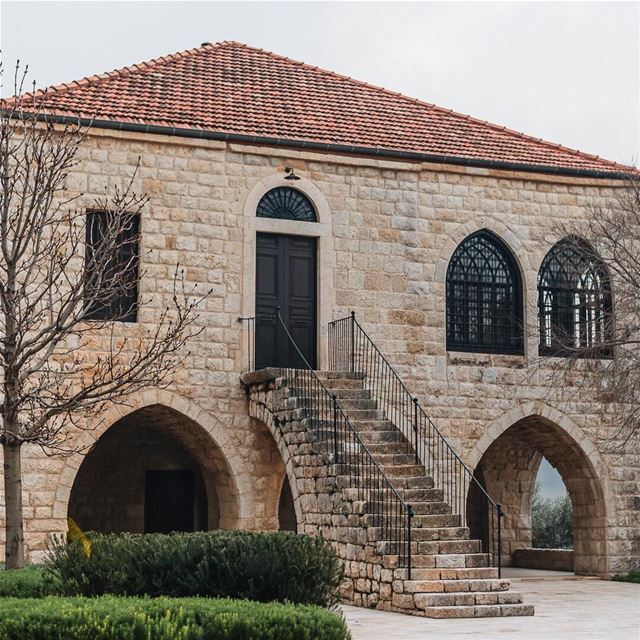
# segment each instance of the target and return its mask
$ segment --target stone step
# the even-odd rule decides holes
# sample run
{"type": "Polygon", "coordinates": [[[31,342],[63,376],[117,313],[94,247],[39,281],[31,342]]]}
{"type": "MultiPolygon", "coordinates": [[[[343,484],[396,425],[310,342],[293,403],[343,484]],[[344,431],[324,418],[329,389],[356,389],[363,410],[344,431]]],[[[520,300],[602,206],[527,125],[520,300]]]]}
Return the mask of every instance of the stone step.
{"type": "MultiPolygon", "coordinates": [[[[467,534],[465,537],[468,538],[468,528],[460,526],[460,516],[456,514],[449,514],[445,515],[431,515],[419,516],[424,519],[422,527],[411,527],[411,538],[412,542],[425,542],[442,539],[447,540],[451,540],[455,539],[456,529],[465,529],[467,534]],[[442,534],[451,536],[452,537],[440,538],[442,534]],[[431,526],[426,526],[428,522],[431,526]],[[443,531],[445,529],[451,531],[443,531]]],[[[392,542],[397,538],[395,536],[396,532],[395,527],[384,527],[377,524],[369,527],[370,531],[369,534],[375,536],[377,540],[383,541],[388,540],[392,542]],[[387,538],[386,535],[391,535],[395,537],[387,538]]],[[[405,528],[403,527],[397,532],[399,539],[402,539],[402,534],[405,528]]],[[[402,524],[406,521],[406,517],[403,517],[402,524]]],[[[459,536],[465,533],[460,531],[459,536]]]]}
{"type": "MultiPolygon", "coordinates": [[[[387,442],[382,444],[378,443],[373,444],[369,443],[365,443],[368,449],[377,460],[379,459],[379,455],[388,454],[403,454],[410,453],[412,447],[406,442],[387,442]]],[[[363,432],[358,433],[364,441],[363,432]]]]}
{"type": "MultiPolygon", "coordinates": [[[[455,554],[448,554],[437,552],[434,554],[426,554],[420,553],[412,555],[412,567],[421,567],[415,570],[424,572],[418,574],[412,571],[412,578],[429,580],[438,579],[438,572],[442,569],[460,569],[493,568],[488,566],[489,558],[487,554],[477,553],[455,554]]],[[[397,569],[398,573],[404,571],[403,569],[397,569]]]]}
{"type": "Polygon", "coordinates": [[[519,604],[503,604],[505,605],[465,606],[424,607],[424,616],[431,618],[439,618],[443,619],[460,618],[502,617],[513,616],[529,616],[534,615],[534,607],[531,605],[519,604]]]}
{"type": "Polygon", "coordinates": [[[400,496],[407,502],[413,505],[413,503],[418,501],[441,502],[443,501],[443,491],[439,489],[414,489],[398,488],[397,490],[400,496]]]}
{"type": "Polygon", "coordinates": [[[384,472],[387,477],[392,478],[404,479],[418,477],[424,477],[424,469],[421,465],[409,464],[393,464],[391,465],[381,465],[384,472]]]}
{"type": "MultiPolygon", "coordinates": [[[[337,465],[337,472],[336,472],[338,487],[340,489],[359,487],[366,487],[372,483],[349,473],[350,469],[343,465],[337,465]]],[[[393,486],[399,492],[403,489],[433,489],[433,479],[426,476],[421,476],[417,477],[393,479],[393,486]]]]}
{"type": "MultiPolygon", "coordinates": [[[[451,515],[451,506],[445,502],[430,502],[424,501],[422,502],[412,502],[410,506],[415,514],[411,522],[414,527],[429,526],[424,516],[451,515]]],[[[390,501],[383,501],[371,500],[367,502],[364,502],[362,506],[364,513],[371,514],[378,514],[394,503],[390,501]]]]}
{"type": "Polygon", "coordinates": [[[363,434],[378,431],[391,431],[400,433],[392,424],[391,422],[386,419],[378,420],[361,420],[350,417],[350,421],[353,426],[358,432],[363,434]]]}
{"type": "MultiPolygon", "coordinates": [[[[353,388],[335,389],[333,388],[327,391],[332,395],[336,395],[338,399],[364,399],[371,400],[371,392],[368,390],[357,388],[353,388]]],[[[317,399],[326,399],[327,395],[324,391],[320,392],[307,393],[306,390],[296,387],[288,387],[289,397],[303,397],[317,399]]]]}
{"type": "Polygon", "coordinates": [[[416,599],[416,604],[421,608],[431,607],[476,606],[501,605],[504,604],[508,605],[521,604],[523,601],[523,594],[519,592],[506,591],[506,592],[495,591],[473,592],[463,593],[459,592],[437,593],[429,593],[416,599]]]}
{"type": "Polygon", "coordinates": [[[400,578],[403,582],[403,588],[406,593],[413,593],[430,592],[441,593],[450,591],[457,592],[470,592],[473,581],[475,591],[493,591],[508,590],[510,581],[498,578],[498,570],[494,567],[477,567],[448,569],[425,567],[426,568],[413,567],[413,557],[411,557],[411,580],[400,578]],[[482,582],[491,584],[479,584],[482,582]]]}
{"type": "Polygon", "coordinates": [[[368,446],[370,444],[391,442],[389,443],[403,443],[402,435],[397,431],[389,430],[387,424],[387,430],[382,429],[367,431],[363,431],[356,429],[363,443],[368,446]]]}
{"type": "MultiPolygon", "coordinates": [[[[412,540],[417,542],[434,539],[429,537],[431,534],[430,529],[458,528],[460,521],[460,516],[455,514],[450,514],[444,515],[438,514],[436,515],[425,515],[415,516],[412,520],[412,540]]],[[[381,526],[379,520],[381,516],[369,513],[363,516],[365,525],[377,528],[381,526]]],[[[389,514],[386,521],[395,523],[399,515],[394,512],[389,514]]]]}
{"type": "Polygon", "coordinates": [[[323,384],[328,389],[363,389],[363,380],[360,378],[320,378],[323,384]]]}
{"type": "Polygon", "coordinates": [[[406,453],[395,453],[389,452],[387,453],[379,453],[374,456],[377,463],[384,468],[389,466],[404,465],[415,465],[415,455],[406,453]]]}
{"type": "Polygon", "coordinates": [[[367,376],[362,372],[336,371],[315,371],[316,376],[322,380],[331,379],[349,379],[362,380],[367,376]]]}
{"type": "MultiPolygon", "coordinates": [[[[481,552],[481,542],[478,540],[438,540],[423,542],[412,542],[411,546],[412,554],[412,560],[420,555],[427,555],[432,556],[436,554],[456,554],[454,553],[472,554],[481,552]]],[[[376,547],[376,550],[379,555],[387,555],[393,553],[394,549],[394,543],[388,542],[379,542],[376,547]]]]}

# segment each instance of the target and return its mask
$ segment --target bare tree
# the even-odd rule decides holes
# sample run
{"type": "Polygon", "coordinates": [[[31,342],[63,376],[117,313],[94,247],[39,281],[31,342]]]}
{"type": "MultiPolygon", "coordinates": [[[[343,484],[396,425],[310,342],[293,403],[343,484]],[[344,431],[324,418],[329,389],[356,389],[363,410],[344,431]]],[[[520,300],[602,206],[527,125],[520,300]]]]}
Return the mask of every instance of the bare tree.
{"type": "Polygon", "coordinates": [[[550,280],[557,280],[550,285],[541,269],[540,310],[541,348],[551,357],[556,351],[563,358],[543,357],[539,365],[552,372],[550,389],[563,399],[586,400],[598,399],[601,403],[603,423],[615,425],[602,439],[610,450],[619,451],[640,434],[640,177],[630,174],[626,188],[616,190],[610,198],[591,201],[585,220],[564,222],[556,227],[555,233],[563,245],[557,266],[550,265],[550,280]],[[563,276],[552,272],[562,268],[561,261],[565,262],[563,276]],[[548,298],[545,288],[549,284],[548,298]]]}
{"type": "Polygon", "coordinates": [[[54,125],[44,111],[42,97],[22,93],[22,79],[16,70],[16,97],[0,102],[0,334],[0,359],[2,380],[0,438],[3,450],[6,524],[6,567],[15,568],[24,564],[21,453],[24,443],[40,446],[49,455],[74,453],[77,429],[94,428],[106,403],[127,403],[127,398],[144,387],[164,387],[177,364],[185,357],[184,344],[201,331],[196,324],[197,307],[205,296],[185,289],[182,273],[176,265],[169,303],[158,310],[151,323],[124,325],[136,317],[138,284],[143,276],[138,259],[139,219],[147,199],[132,192],[133,177],[125,188],[115,190],[97,201],[91,212],[78,208],[80,193],[70,194],[65,189],[66,178],[79,161],[78,152],[89,131],[75,124],[54,125]]]}

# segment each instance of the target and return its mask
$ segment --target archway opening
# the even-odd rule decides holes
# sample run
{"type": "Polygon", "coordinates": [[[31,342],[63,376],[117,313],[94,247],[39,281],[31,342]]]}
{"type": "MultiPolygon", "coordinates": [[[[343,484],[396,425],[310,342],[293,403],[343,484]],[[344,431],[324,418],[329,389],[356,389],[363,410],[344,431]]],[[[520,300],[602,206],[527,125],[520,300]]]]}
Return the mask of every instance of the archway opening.
{"type": "Polygon", "coordinates": [[[537,549],[566,550],[573,550],[573,524],[571,498],[561,476],[544,456],[540,463],[535,481],[531,507],[532,529],[532,548],[537,549]]]}
{"type": "MultiPolygon", "coordinates": [[[[532,507],[536,480],[543,457],[556,469],[569,494],[572,510],[573,546],[573,561],[575,573],[585,575],[606,575],[606,554],[605,513],[603,491],[592,463],[579,444],[560,427],[548,419],[535,415],[519,420],[498,437],[486,450],[475,470],[475,474],[495,502],[501,504],[505,514],[502,529],[502,557],[504,566],[513,565],[514,551],[533,548],[532,507]]],[[[467,515],[472,537],[486,537],[486,524],[479,515],[469,511],[467,515]]]]}
{"type": "Polygon", "coordinates": [[[206,530],[231,527],[236,518],[236,505],[231,478],[222,454],[205,429],[181,413],[163,405],[151,405],[133,412],[114,423],[96,442],[85,457],[76,475],[69,500],[68,514],[84,530],[107,532],[159,532],[206,530]]]}
{"type": "Polygon", "coordinates": [[[282,485],[279,501],[278,510],[279,529],[285,531],[290,531],[297,532],[297,521],[296,517],[293,496],[287,475],[285,475],[282,485]]]}

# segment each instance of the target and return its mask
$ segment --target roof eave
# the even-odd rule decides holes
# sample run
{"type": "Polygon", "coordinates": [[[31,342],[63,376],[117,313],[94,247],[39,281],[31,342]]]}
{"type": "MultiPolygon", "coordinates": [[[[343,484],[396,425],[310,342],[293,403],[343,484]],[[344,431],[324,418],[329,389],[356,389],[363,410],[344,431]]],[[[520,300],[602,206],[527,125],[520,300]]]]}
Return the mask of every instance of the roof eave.
{"type": "Polygon", "coordinates": [[[384,158],[502,170],[524,172],[573,177],[584,177],[617,180],[625,180],[638,175],[638,171],[612,171],[501,161],[408,151],[319,142],[304,140],[298,140],[187,128],[109,120],[105,120],[41,113],[37,119],[60,124],[75,124],[88,127],[142,133],[208,140],[213,140],[318,151],[342,154],[384,158]]]}

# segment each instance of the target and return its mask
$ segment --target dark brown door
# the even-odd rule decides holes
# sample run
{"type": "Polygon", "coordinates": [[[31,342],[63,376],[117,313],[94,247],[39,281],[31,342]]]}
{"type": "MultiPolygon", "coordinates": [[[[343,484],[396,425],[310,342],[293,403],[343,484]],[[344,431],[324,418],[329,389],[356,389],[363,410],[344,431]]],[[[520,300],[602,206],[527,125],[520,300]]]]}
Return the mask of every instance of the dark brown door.
{"type": "Polygon", "coordinates": [[[168,533],[173,531],[182,532],[194,531],[194,473],[189,470],[147,470],[145,476],[145,533],[168,533]]]}
{"type": "Polygon", "coordinates": [[[316,239],[307,237],[260,233],[257,235],[256,264],[256,368],[262,368],[266,366],[303,367],[301,359],[274,318],[278,307],[284,322],[303,355],[312,367],[316,368],[316,277],[316,239]]]}

